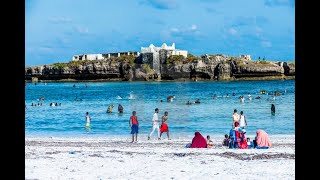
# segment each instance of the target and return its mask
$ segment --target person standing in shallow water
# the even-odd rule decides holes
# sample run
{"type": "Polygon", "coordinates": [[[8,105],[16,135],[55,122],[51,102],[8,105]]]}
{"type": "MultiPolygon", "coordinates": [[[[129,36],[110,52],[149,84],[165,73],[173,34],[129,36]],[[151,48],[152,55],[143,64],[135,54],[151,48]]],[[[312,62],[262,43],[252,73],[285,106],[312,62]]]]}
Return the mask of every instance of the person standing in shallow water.
{"type": "Polygon", "coordinates": [[[240,111],[239,122],[240,129],[241,127],[243,129],[248,128],[247,121],[246,122],[246,117],[243,113],[243,111],[240,111]]]}
{"type": "Polygon", "coordinates": [[[152,123],[153,123],[152,127],[152,131],[150,133],[148,137],[148,140],[150,140],[150,136],[152,135],[155,130],[156,129],[157,129],[158,135],[158,140],[160,140],[160,135],[159,122],[158,117],[159,109],[157,108],[156,107],[155,112],[153,116],[152,123]]]}
{"type": "Polygon", "coordinates": [[[85,118],[86,122],[86,128],[89,128],[90,126],[91,118],[88,113],[87,111],[86,114],[85,118]]]}
{"type": "Polygon", "coordinates": [[[232,116],[232,128],[236,127],[235,126],[235,122],[239,122],[239,118],[240,118],[239,114],[237,113],[237,109],[234,109],[234,112],[232,116]]]}
{"type": "Polygon", "coordinates": [[[139,127],[138,119],[136,115],[136,111],[134,111],[133,110],[132,115],[129,120],[129,124],[131,129],[132,139],[131,143],[136,142],[137,142],[138,131],[139,127]],[[136,141],[134,141],[134,134],[136,134],[136,141]]]}
{"type": "Polygon", "coordinates": [[[162,116],[162,123],[160,129],[160,139],[161,137],[163,132],[167,132],[167,134],[168,140],[172,140],[169,138],[169,129],[167,123],[168,118],[168,114],[167,110],[164,114],[164,116],[162,116]]]}
{"type": "Polygon", "coordinates": [[[120,103],[118,106],[118,113],[123,113],[123,107],[120,103]]]}
{"type": "Polygon", "coordinates": [[[271,114],[274,115],[275,115],[275,105],[273,104],[271,104],[271,114]]]}

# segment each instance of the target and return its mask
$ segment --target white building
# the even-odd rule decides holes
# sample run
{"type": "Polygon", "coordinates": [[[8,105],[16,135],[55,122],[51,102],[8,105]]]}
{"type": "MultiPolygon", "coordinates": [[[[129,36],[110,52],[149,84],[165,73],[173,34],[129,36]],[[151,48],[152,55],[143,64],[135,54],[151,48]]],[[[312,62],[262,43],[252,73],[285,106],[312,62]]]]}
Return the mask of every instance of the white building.
{"type": "Polygon", "coordinates": [[[163,43],[161,47],[156,47],[152,44],[151,43],[149,47],[141,47],[141,53],[159,53],[161,49],[162,50],[166,50],[168,52],[168,56],[173,55],[184,55],[182,56],[187,57],[188,52],[185,50],[183,50],[175,49],[175,43],[172,44],[172,46],[169,46],[165,43],[163,43]]]}
{"type": "Polygon", "coordinates": [[[101,60],[105,58],[101,55],[103,54],[81,54],[79,55],[74,55],[72,59],[73,61],[82,60],[101,60]]]}

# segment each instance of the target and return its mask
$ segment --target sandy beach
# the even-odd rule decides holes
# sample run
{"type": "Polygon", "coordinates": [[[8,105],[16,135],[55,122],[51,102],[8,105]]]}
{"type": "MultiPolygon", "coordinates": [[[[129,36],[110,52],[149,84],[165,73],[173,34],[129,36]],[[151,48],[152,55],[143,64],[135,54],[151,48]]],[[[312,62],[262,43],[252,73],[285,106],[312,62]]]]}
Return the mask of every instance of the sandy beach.
{"type": "Polygon", "coordinates": [[[271,135],[272,148],[266,150],[248,149],[243,150],[239,149],[227,149],[221,146],[222,136],[211,136],[217,148],[209,149],[193,149],[183,148],[186,144],[191,142],[192,137],[168,140],[167,139],[159,140],[151,139],[149,142],[143,134],[139,139],[138,143],[130,143],[130,136],[126,137],[79,137],[75,138],[67,137],[26,137],[25,142],[25,178],[28,179],[141,179],[195,179],[199,178],[216,179],[295,179],[295,135],[271,135]]]}

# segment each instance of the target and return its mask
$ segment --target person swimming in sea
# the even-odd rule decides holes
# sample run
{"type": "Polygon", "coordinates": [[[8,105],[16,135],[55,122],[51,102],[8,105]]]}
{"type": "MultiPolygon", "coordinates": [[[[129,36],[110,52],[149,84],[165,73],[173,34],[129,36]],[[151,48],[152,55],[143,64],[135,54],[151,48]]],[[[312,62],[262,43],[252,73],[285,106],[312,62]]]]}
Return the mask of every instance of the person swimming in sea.
{"type": "Polygon", "coordinates": [[[217,95],[215,94],[214,93],[213,99],[217,99],[217,95]]]}
{"type": "Polygon", "coordinates": [[[112,113],[112,112],[114,105],[110,105],[107,110],[107,113],[112,113]]]}
{"type": "Polygon", "coordinates": [[[245,102],[245,100],[244,96],[241,96],[240,98],[240,102],[243,103],[245,102]]]}
{"type": "Polygon", "coordinates": [[[198,99],[193,103],[200,104],[200,100],[198,99]]]}
{"type": "Polygon", "coordinates": [[[123,113],[123,107],[120,103],[118,106],[118,111],[119,113],[123,113]]]}
{"type": "Polygon", "coordinates": [[[186,105],[190,105],[193,104],[189,101],[187,101],[186,105]]]}
{"type": "Polygon", "coordinates": [[[271,104],[271,114],[274,115],[275,115],[275,105],[273,104],[271,104]]]}

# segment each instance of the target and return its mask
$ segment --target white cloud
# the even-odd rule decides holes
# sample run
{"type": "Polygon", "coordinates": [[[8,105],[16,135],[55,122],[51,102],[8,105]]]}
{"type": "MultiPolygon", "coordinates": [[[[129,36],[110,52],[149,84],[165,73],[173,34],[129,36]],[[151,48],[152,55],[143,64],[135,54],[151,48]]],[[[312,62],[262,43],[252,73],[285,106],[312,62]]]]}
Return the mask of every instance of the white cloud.
{"type": "Polygon", "coordinates": [[[179,29],[177,28],[171,28],[170,31],[173,32],[179,32],[179,29]]]}
{"type": "Polygon", "coordinates": [[[230,28],[228,31],[228,33],[232,35],[236,35],[238,33],[237,30],[233,29],[235,28],[230,28]]]}
{"type": "Polygon", "coordinates": [[[191,29],[190,27],[191,31],[193,31],[197,30],[197,25],[193,24],[192,23],[191,29]]]}
{"type": "Polygon", "coordinates": [[[172,33],[183,33],[194,32],[198,30],[198,29],[197,25],[193,24],[191,26],[187,27],[175,28],[177,27],[170,28],[169,32],[170,31],[172,33]]]}
{"type": "Polygon", "coordinates": [[[264,47],[271,47],[272,45],[273,44],[269,41],[261,41],[261,46],[264,47]]]}

